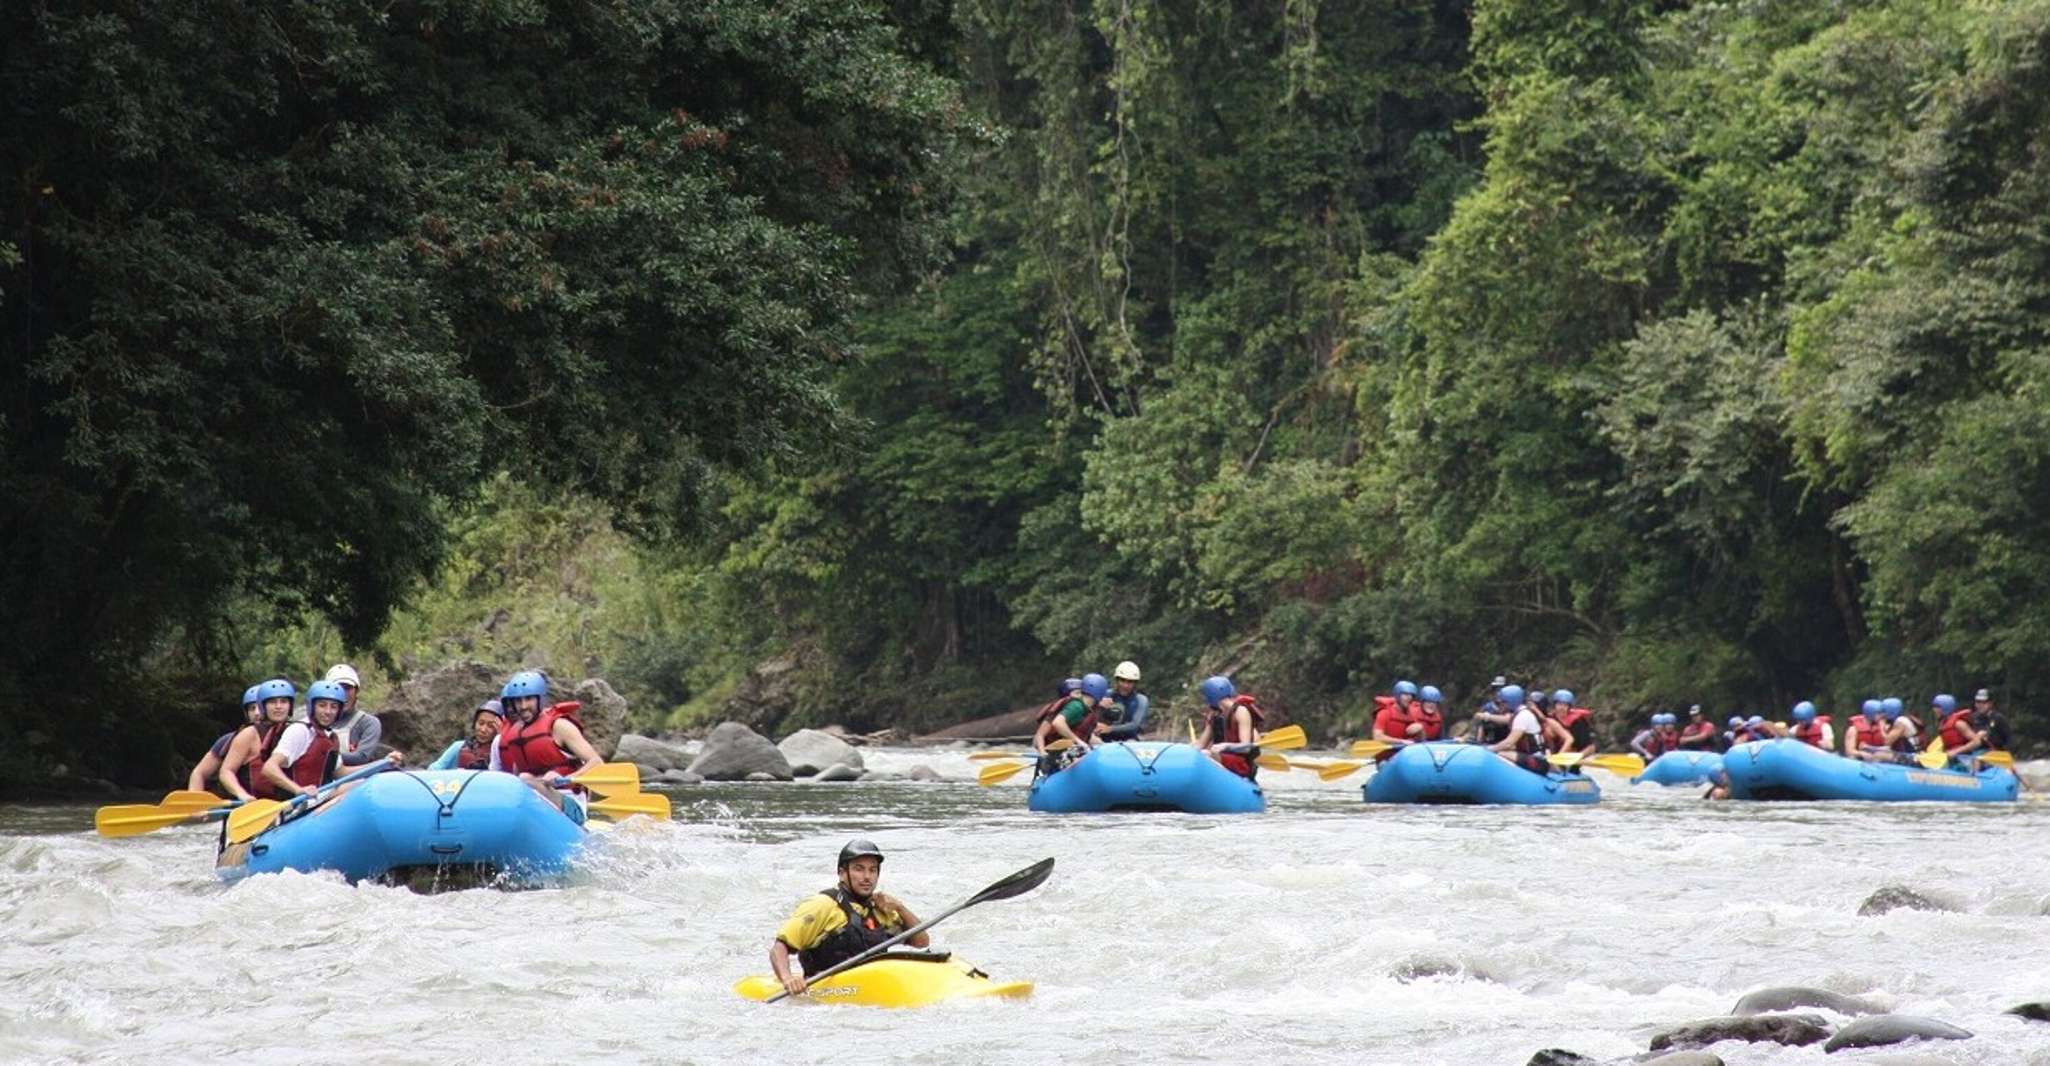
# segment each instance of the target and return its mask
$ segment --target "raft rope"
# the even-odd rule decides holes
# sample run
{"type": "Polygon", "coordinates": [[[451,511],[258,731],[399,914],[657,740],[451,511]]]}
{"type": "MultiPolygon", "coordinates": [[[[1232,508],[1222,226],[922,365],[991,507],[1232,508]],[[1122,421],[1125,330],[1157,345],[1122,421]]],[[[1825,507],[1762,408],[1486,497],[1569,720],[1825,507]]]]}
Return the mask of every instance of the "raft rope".
{"type": "Polygon", "coordinates": [[[444,802],[433,786],[422,778],[417,771],[401,770],[402,775],[415,781],[428,791],[431,797],[439,808],[437,818],[447,818],[453,815],[455,806],[472,783],[482,776],[482,772],[473,771],[459,786],[454,794],[444,802]]]}

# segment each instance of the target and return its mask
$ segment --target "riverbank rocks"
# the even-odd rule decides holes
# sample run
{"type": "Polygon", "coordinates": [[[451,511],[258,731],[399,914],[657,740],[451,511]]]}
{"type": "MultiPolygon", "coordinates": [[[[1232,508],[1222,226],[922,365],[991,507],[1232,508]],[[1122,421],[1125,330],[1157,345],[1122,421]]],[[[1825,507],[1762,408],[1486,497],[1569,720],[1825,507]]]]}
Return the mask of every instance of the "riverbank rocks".
{"type": "Polygon", "coordinates": [[[2005,1013],[2021,1017],[2028,1020],[2040,1022],[2050,1022],[2050,1001],[2036,1002],[2021,1004],[2009,1009],[2005,1013]]]}
{"type": "Polygon", "coordinates": [[[842,739],[822,730],[802,729],[783,739],[777,746],[784,756],[794,777],[809,777],[837,764],[859,770],[863,767],[862,756],[854,747],[842,739]]]}
{"type": "Polygon", "coordinates": [[[789,781],[793,779],[789,763],[775,745],[742,723],[729,721],[717,726],[705,739],[699,753],[686,769],[710,781],[750,780],[752,774],[765,774],[769,780],[789,781]]]}
{"type": "Polygon", "coordinates": [[[1824,1047],[1825,1053],[1847,1049],[1888,1046],[1915,1039],[1961,1040],[1972,1038],[1971,1032],[1935,1019],[1910,1015],[1888,1014],[1857,1019],[1832,1036],[1824,1047]]]}
{"type": "Polygon", "coordinates": [[[662,770],[654,779],[652,783],[666,785],[694,785],[701,784],[706,780],[700,775],[679,769],[662,770]]]}
{"type": "Polygon", "coordinates": [[[642,769],[644,777],[670,770],[679,770],[691,762],[691,756],[680,746],[637,734],[628,733],[620,737],[613,760],[634,763],[642,769]]]}
{"type": "Polygon", "coordinates": [[[765,771],[755,771],[747,774],[743,780],[758,783],[766,783],[789,780],[788,778],[780,778],[775,774],[765,771]]]}
{"type": "Polygon", "coordinates": [[[1709,1052],[1698,1050],[1686,1050],[1674,1052],[1659,1053],[1642,1056],[1632,1060],[1638,1066],[1726,1066],[1724,1060],[1719,1056],[1709,1052]]]}
{"type": "Polygon", "coordinates": [[[1696,1020],[1663,1030],[1653,1037],[1649,1046],[1654,1051],[1702,1047],[1725,1040],[1780,1043],[1784,1045],[1803,1046],[1823,1041],[1830,1037],[1830,1028],[1821,1016],[1808,1014],[1770,1014],[1766,1015],[1734,1015],[1696,1020]]]}
{"type": "Polygon", "coordinates": [[[1887,885],[1873,892],[1860,906],[1857,912],[1859,916],[1878,916],[1900,909],[1942,912],[1955,912],[1961,909],[1956,905],[1927,895],[1905,886],[1887,885]]]}
{"type": "Polygon", "coordinates": [[[1534,1054],[1525,1066],[1599,1066],[1599,1061],[1571,1051],[1560,1049],[1543,1049],[1534,1054]]]}
{"type": "Polygon", "coordinates": [[[907,780],[921,782],[941,782],[945,780],[944,776],[926,765],[920,764],[910,768],[903,777],[907,780]]]}
{"type": "MultiPolygon", "coordinates": [[[[382,723],[384,742],[423,762],[439,754],[450,742],[469,735],[475,710],[484,700],[497,697],[512,669],[471,661],[461,661],[418,674],[400,683],[378,703],[374,691],[365,697],[382,723]]],[[[602,758],[612,760],[625,728],[628,702],[601,679],[589,678],[569,686],[551,677],[552,700],[575,700],[583,704],[577,714],[586,737],[602,758]]]]}
{"type": "Polygon", "coordinates": [[[1822,989],[1803,986],[1777,986],[1744,994],[1731,1011],[1731,1015],[1753,1015],[1785,1011],[1803,1007],[1824,1009],[1848,1016],[1885,1013],[1886,1009],[1871,1001],[1822,989]]]}
{"type": "Polygon", "coordinates": [[[842,763],[836,763],[820,771],[810,779],[816,782],[848,782],[860,780],[864,773],[861,769],[842,763]]]}

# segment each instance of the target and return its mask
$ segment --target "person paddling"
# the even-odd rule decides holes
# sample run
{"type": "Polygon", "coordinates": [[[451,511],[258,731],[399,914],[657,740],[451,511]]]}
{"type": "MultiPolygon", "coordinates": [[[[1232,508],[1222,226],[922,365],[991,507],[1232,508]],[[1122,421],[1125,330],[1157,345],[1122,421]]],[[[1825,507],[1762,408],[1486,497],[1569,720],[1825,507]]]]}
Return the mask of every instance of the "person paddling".
{"type": "Polygon", "coordinates": [[[549,690],[546,678],[536,670],[515,673],[502,688],[500,699],[507,722],[495,743],[498,768],[520,775],[521,779],[579,825],[586,819],[583,801],[556,787],[555,778],[573,776],[603,761],[584,734],[576,713],[581,707],[577,701],[559,702],[542,709],[549,690]]]}
{"type": "Polygon", "coordinates": [[[1491,682],[1490,697],[1477,708],[1471,720],[1474,743],[1493,744],[1504,737],[1521,700],[1514,702],[1507,701],[1504,697],[1504,691],[1511,688],[1505,675],[1497,675],[1491,682]]]}
{"type": "Polygon", "coordinates": [[[1551,694],[1550,716],[1564,729],[1566,736],[1563,741],[1555,741],[1554,752],[1587,755],[1595,753],[1598,747],[1592,733],[1592,709],[1576,705],[1576,696],[1572,691],[1561,688],[1551,694]]]}
{"type": "MultiPolygon", "coordinates": [[[[307,721],[289,723],[262,764],[260,775],[271,784],[273,796],[311,795],[335,777],[340,755],[340,742],[335,735],[334,726],[346,703],[346,694],[339,683],[324,680],[310,685],[307,691],[307,721]]],[[[395,765],[403,762],[401,753],[391,752],[385,757],[395,765]]]]}
{"type": "Polygon", "coordinates": [[[504,715],[500,699],[486,699],[473,713],[472,732],[470,737],[453,742],[428,768],[435,770],[461,769],[466,770],[493,770],[494,744],[503,727],[504,715]]]}
{"type": "Polygon", "coordinates": [[[1142,676],[1139,666],[1130,660],[1117,663],[1112,675],[1113,685],[1107,701],[1099,706],[1100,724],[1096,735],[1099,740],[1113,742],[1138,739],[1146,728],[1150,707],[1149,697],[1137,689],[1142,676]]]}
{"type": "Polygon", "coordinates": [[[1714,751],[1719,748],[1717,732],[1712,720],[1707,717],[1700,704],[1690,705],[1688,723],[1679,733],[1677,744],[1680,749],[1694,751],[1714,751]]]}
{"type": "Polygon", "coordinates": [[[270,781],[262,775],[261,768],[269,758],[292,715],[297,694],[296,685],[280,677],[258,685],[256,693],[260,708],[260,720],[238,732],[224,756],[216,776],[223,790],[232,798],[246,801],[259,798],[273,798],[274,792],[270,781]]]}
{"type": "Polygon", "coordinates": [[[1905,713],[1903,701],[1897,697],[1888,697],[1882,700],[1882,710],[1888,724],[1884,739],[1884,751],[1878,754],[1877,761],[1911,762],[1919,751],[1920,724],[1913,715],[1905,713]]]}
{"type": "Polygon", "coordinates": [[[1974,709],[1973,725],[1985,738],[1988,749],[2005,751],[2011,747],[2011,729],[2005,717],[1996,707],[1990,690],[1981,688],[1974,695],[1974,709]]]}
{"type": "Polygon", "coordinates": [[[1376,761],[1384,761],[1392,756],[1399,747],[1420,738],[1422,726],[1415,716],[1414,709],[1419,690],[1415,684],[1406,680],[1398,680],[1393,687],[1390,695],[1376,697],[1374,714],[1370,726],[1371,740],[1391,746],[1375,755],[1376,761]]]}
{"type": "Polygon", "coordinates": [[[1986,737],[1974,727],[1971,720],[1974,714],[1973,708],[1959,708],[1957,700],[1948,694],[1940,694],[1933,698],[1932,707],[1936,712],[1936,732],[1945,752],[1962,768],[1976,770],[1977,755],[1988,749],[1986,737]]]}
{"type": "Polygon", "coordinates": [[[1566,732],[1557,722],[1540,713],[1536,704],[1528,702],[1520,686],[1504,686],[1501,694],[1505,702],[1518,708],[1512,717],[1506,736],[1488,748],[1518,767],[1540,775],[1548,774],[1552,768],[1546,755],[1552,742],[1570,742],[1570,736],[1560,736],[1566,732]]]}
{"type": "Polygon", "coordinates": [[[252,685],[244,691],[242,702],[242,725],[218,737],[188,775],[187,790],[192,791],[208,791],[215,781],[236,735],[243,729],[254,725],[261,716],[260,702],[257,695],[260,685],[252,685]]]}
{"type": "Polygon", "coordinates": [[[1654,761],[1671,748],[1671,740],[1664,728],[1674,716],[1664,713],[1655,713],[1651,717],[1646,727],[1638,732],[1628,744],[1628,749],[1648,763],[1654,761]]]}
{"type": "Polygon", "coordinates": [[[349,768],[360,767],[388,754],[391,749],[381,743],[382,726],[379,717],[360,708],[358,703],[361,685],[360,677],[352,664],[334,664],[326,673],[324,680],[340,684],[347,697],[334,729],[340,753],[340,765],[349,768]]]}
{"type": "Polygon", "coordinates": [[[1409,731],[1411,739],[1422,742],[1437,741],[1445,735],[1445,720],[1443,714],[1443,696],[1441,691],[1433,685],[1424,685],[1420,690],[1418,700],[1413,710],[1409,731]]]}
{"type": "Polygon", "coordinates": [[[1852,717],[1847,724],[1842,753],[1845,757],[1869,761],[1891,761],[1891,755],[1886,752],[1886,735],[1887,727],[1882,700],[1868,698],[1862,702],[1859,714],[1852,717]]]}
{"type": "Polygon", "coordinates": [[[1098,713],[1094,704],[1108,694],[1108,683],[1100,674],[1089,674],[1079,678],[1066,679],[1061,683],[1056,700],[1041,710],[1032,743],[1034,750],[1039,756],[1039,775],[1049,776],[1078,758],[1089,749],[1089,742],[1098,724],[1098,713]],[[1065,753],[1046,751],[1057,740],[1067,740],[1071,745],[1065,753]]]}
{"type": "Polygon", "coordinates": [[[1207,678],[1198,686],[1207,710],[1196,744],[1197,748],[1209,754],[1227,769],[1249,779],[1256,776],[1257,741],[1265,717],[1254,696],[1237,694],[1234,684],[1227,678],[1220,675],[1207,678]]]}
{"type": "MultiPolygon", "coordinates": [[[[768,951],[774,976],[791,995],[803,994],[807,987],[806,979],[886,942],[922,921],[897,898],[877,891],[884,856],[880,848],[868,840],[853,840],[838,853],[838,885],[807,898],[781,926],[768,951]],[[801,972],[792,971],[792,955],[796,956],[801,972]]],[[[930,946],[930,933],[922,932],[903,942],[916,949],[930,946]]]]}
{"type": "Polygon", "coordinates": [[[1831,716],[1819,714],[1814,702],[1803,700],[1794,705],[1791,711],[1791,726],[1786,735],[1824,751],[1833,751],[1836,746],[1831,716]]]}

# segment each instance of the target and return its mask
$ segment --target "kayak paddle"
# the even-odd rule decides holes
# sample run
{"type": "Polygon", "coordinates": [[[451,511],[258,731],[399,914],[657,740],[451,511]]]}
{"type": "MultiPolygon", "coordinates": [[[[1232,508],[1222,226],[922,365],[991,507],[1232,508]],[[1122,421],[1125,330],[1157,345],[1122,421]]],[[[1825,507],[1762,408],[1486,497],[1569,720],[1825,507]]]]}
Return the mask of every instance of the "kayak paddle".
{"type": "MultiPolygon", "coordinates": [[[[1015,897],[1035,889],[1051,875],[1055,860],[1049,857],[992,884],[968,899],[853,957],[814,975],[806,975],[806,983],[814,983],[857,966],[885,952],[890,948],[923,932],[955,913],[981,903],[1015,897]]],[[[786,990],[768,998],[764,1002],[773,1003],[788,997],[790,993],[786,990]]]]}
{"type": "Polygon", "coordinates": [[[380,760],[319,787],[315,793],[297,795],[287,802],[263,799],[252,800],[236,808],[228,817],[226,836],[228,844],[244,843],[267,829],[281,816],[332,794],[338,787],[394,768],[395,764],[385,759],[380,760]]]}

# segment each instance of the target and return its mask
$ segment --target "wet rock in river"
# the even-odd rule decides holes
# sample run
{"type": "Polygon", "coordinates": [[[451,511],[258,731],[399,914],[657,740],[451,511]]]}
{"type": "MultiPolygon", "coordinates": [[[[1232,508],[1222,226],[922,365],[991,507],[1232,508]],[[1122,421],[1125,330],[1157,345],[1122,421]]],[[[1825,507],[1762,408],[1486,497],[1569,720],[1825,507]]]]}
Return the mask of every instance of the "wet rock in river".
{"type": "Polygon", "coordinates": [[[920,764],[909,769],[905,775],[905,779],[912,781],[925,782],[940,782],[946,780],[943,776],[928,766],[920,764]]]}
{"type": "Polygon", "coordinates": [[[2028,1020],[2040,1022],[2050,1022],[2050,1001],[2042,1001],[2021,1004],[2011,1008],[2006,1013],[2018,1016],[2028,1020]]]}
{"type": "Polygon", "coordinates": [[[782,752],[772,743],[743,724],[728,721],[721,723],[707,736],[698,755],[687,769],[711,781],[749,780],[752,773],[766,774],[770,780],[788,781],[793,779],[790,767],[782,752]]]}
{"type": "Polygon", "coordinates": [[[1915,1039],[1935,1039],[1954,1040],[1969,1039],[1973,1033],[1937,1019],[1907,1015],[1890,1014],[1861,1018],[1847,1025],[1825,1044],[1825,1052],[1857,1048],[1887,1046],[1915,1039]]]}
{"type": "Polygon", "coordinates": [[[825,768],[811,778],[814,782],[849,782],[861,780],[863,771],[855,767],[842,763],[836,763],[825,768]]]}
{"type": "Polygon", "coordinates": [[[1744,994],[1730,1013],[1734,1015],[1752,1015],[1784,1011],[1800,1008],[1819,1008],[1850,1016],[1884,1013],[1886,1009],[1871,1001],[1808,986],[1777,986],[1744,994]]]}
{"type": "Polygon", "coordinates": [[[1900,909],[1943,912],[1955,912],[1962,909],[1952,903],[1934,898],[1905,886],[1887,885],[1873,892],[1861,905],[1857,913],[1861,916],[1878,916],[1900,909]]]}
{"type": "Polygon", "coordinates": [[[689,754],[680,746],[637,734],[629,733],[621,736],[613,757],[614,761],[631,762],[642,768],[643,777],[673,769],[681,769],[691,761],[689,754]]]}
{"type": "Polygon", "coordinates": [[[1461,960],[1450,956],[1427,954],[1419,954],[1400,960],[1391,968],[1390,973],[1397,981],[1407,983],[1427,978],[1444,977],[1452,978],[1469,977],[1481,980],[1495,980],[1492,975],[1461,960]]]}
{"type": "Polygon", "coordinates": [[[1571,1051],[1560,1049],[1543,1049],[1534,1054],[1525,1066],[1599,1066],[1598,1061],[1571,1051]]]}
{"type": "Polygon", "coordinates": [[[657,784],[694,785],[703,783],[705,779],[701,775],[678,769],[668,769],[660,772],[652,781],[657,784]]]}
{"type": "Polygon", "coordinates": [[[810,777],[833,765],[845,765],[858,770],[863,767],[862,756],[853,746],[843,739],[821,730],[802,729],[785,738],[777,746],[785,757],[795,777],[810,777]]]}
{"type": "Polygon", "coordinates": [[[1651,1038],[1650,1049],[1654,1051],[1700,1047],[1726,1040],[1779,1043],[1784,1045],[1803,1046],[1828,1039],[1832,1030],[1821,1016],[1808,1014],[1769,1014],[1765,1015],[1733,1015],[1696,1020],[1663,1030],[1651,1038]]]}
{"type": "Polygon", "coordinates": [[[1685,1050],[1676,1052],[1656,1053],[1638,1057],[1631,1060],[1639,1066],[1726,1066],[1722,1057],[1709,1052],[1698,1050],[1685,1050]]]}

